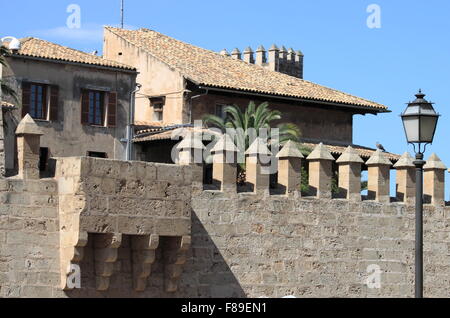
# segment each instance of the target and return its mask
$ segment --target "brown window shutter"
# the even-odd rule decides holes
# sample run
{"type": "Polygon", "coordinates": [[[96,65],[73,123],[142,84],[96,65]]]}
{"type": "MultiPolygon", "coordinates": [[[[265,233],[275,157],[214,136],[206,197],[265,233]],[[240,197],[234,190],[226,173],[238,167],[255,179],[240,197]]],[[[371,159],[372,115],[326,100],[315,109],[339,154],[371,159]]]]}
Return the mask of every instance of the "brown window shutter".
{"type": "Polygon", "coordinates": [[[81,123],[84,124],[88,124],[89,122],[89,92],[85,90],[82,90],[81,107],[81,123]]]}
{"type": "Polygon", "coordinates": [[[58,119],[58,114],[59,106],[58,108],[59,96],[59,87],[55,85],[52,85],[50,88],[50,114],[49,119],[52,121],[57,121],[58,119]]]}
{"type": "Polygon", "coordinates": [[[23,82],[22,85],[22,117],[29,113],[30,105],[30,98],[31,88],[31,84],[26,82],[23,82]]]}
{"type": "Polygon", "coordinates": [[[111,127],[115,127],[116,126],[117,102],[117,92],[109,92],[108,105],[108,110],[107,114],[108,114],[107,122],[107,126],[111,127]]]}

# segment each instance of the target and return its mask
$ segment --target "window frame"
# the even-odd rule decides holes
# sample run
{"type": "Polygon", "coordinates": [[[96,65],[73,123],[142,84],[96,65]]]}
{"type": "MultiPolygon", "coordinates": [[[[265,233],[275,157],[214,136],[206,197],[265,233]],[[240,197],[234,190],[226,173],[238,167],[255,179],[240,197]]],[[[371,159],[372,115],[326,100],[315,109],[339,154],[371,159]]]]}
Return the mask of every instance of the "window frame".
{"type": "Polygon", "coordinates": [[[104,91],[90,89],[86,89],[88,98],[88,118],[87,125],[101,127],[105,127],[106,125],[107,111],[107,93],[104,91]],[[100,94],[100,118],[100,123],[97,123],[96,116],[97,111],[96,98],[94,101],[94,105],[92,105],[93,111],[92,118],[93,116],[93,122],[91,122],[91,94],[94,94],[94,98],[96,94],[100,94]]]}
{"type": "Polygon", "coordinates": [[[164,118],[164,117],[165,97],[157,97],[153,98],[150,98],[150,103],[153,110],[153,121],[159,122],[163,122],[164,118]],[[155,118],[156,114],[157,114],[158,118],[155,118]]]}
{"type": "Polygon", "coordinates": [[[50,85],[42,83],[32,82],[27,82],[30,86],[29,91],[30,96],[29,99],[29,105],[28,112],[31,117],[35,120],[44,121],[49,121],[50,96],[51,92],[49,93],[50,85]],[[38,97],[38,87],[42,87],[42,97],[41,95],[42,103],[42,108],[41,112],[43,117],[37,117],[38,97]],[[35,88],[35,91],[33,95],[33,88],[35,88]],[[32,111],[34,107],[34,115],[32,111]]]}

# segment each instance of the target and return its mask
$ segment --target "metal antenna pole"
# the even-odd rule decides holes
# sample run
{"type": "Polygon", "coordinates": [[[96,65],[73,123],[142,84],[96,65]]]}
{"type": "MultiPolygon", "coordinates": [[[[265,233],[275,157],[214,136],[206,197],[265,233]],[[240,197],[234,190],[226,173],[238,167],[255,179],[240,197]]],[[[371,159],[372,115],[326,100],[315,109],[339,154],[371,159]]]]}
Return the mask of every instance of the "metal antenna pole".
{"type": "Polygon", "coordinates": [[[124,26],[124,0],[121,0],[121,27],[123,30],[124,26]]]}

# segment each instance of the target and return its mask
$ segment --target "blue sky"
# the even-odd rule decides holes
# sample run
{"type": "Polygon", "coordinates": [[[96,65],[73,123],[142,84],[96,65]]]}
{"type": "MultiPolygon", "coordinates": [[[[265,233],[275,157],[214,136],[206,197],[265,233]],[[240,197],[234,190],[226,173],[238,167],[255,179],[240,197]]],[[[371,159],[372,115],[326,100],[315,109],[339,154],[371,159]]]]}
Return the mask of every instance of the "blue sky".
{"type": "MultiPolygon", "coordinates": [[[[406,143],[399,115],[405,107],[405,103],[414,98],[414,94],[421,88],[430,100],[436,103],[435,109],[442,114],[433,146],[429,147],[426,156],[435,151],[446,164],[450,165],[450,149],[446,139],[450,132],[448,103],[450,99],[450,42],[448,38],[450,31],[450,0],[419,1],[408,0],[319,0],[279,2],[260,0],[229,0],[225,1],[207,0],[167,0],[163,1],[125,0],[125,23],[129,28],[147,27],[192,44],[216,51],[226,48],[231,51],[235,46],[243,49],[249,45],[255,48],[261,44],[267,48],[273,43],[302,50],[305,55],[305,79],[379,102],[390,107],[392,113],[375,116],[356,116],[354,124],[354,143],[373,147],[376,141],[380,141],[388,151],[399,153],[413,149],[406,143]],[[369,15],[366,10],[370,4],[378,4],[381,10],[381,29],[368,29],[366,22],[369,15]]],[[[120,0],[72,0],[8,1],[2,0],[0,8],[2,15],[0,22],[1,36],[10,35],[17,37],[34,36],[86,51],[101,50],[102,45],[101,30],[102,25],[117,25],[120,21],[120,0]],[[81,28],[69,30],[65,25],[69,14],[65,11],[70,4],[78,4],[81,9],[81,28]]]]}

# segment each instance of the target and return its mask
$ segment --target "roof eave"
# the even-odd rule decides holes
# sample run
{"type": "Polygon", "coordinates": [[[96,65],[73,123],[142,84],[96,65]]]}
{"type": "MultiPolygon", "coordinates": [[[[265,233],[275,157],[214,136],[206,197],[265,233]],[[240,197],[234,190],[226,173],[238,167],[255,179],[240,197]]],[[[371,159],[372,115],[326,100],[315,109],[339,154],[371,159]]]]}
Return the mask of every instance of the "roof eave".
{"type": "Polygon", "coordinates": [[[289,100],[304,102],[316,102],[322,104],[348,108],[357,109],[366,113],[390,113],[391,111],[387,108],[379,108],[368,106],[352,104],[345,103],[341,103],[315,99],[301,98],[292,96],[288,96],[275,94],[271,94],[256,92],[245,90],[236,89],[228,88],[230,89],[221,88],[216,86],[205,84],[198,84],[190,79],[188,79],[198,85],[199,89],[205,89],[226,92],[238,92],[245,95],[260,96],[265,96],[273,98],[289,100]]]}
{"type": "Polygon", "coordinates": [[[9,57],[25,59],[39,61],[54,63],[61,64],[67,64],[99,69],[113,71],[118,71],[126,73],[134,74],[138,73],[137,69],[133,68],[128,69],[119,67],[110,66],[95,64],[81,62],[67,61],[69,60],[47,58],[21,54],[14,53],[7,56],[9,57]]]}

